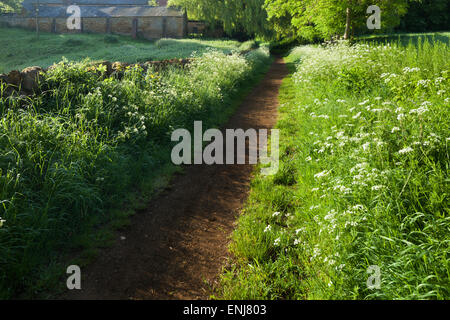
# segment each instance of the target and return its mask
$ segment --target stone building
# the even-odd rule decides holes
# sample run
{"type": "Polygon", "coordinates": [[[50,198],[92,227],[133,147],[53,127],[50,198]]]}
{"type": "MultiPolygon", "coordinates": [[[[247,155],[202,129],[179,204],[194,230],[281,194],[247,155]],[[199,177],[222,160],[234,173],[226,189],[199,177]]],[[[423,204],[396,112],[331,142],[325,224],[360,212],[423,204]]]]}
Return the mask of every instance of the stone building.
{"type": "Polygon", "coordinates": [[[31,0],[24,0],[22,13],[16,14],[8,14],[0,16],[0,22],[12,27],[21,27],[35,30],[37,23],[40,31],[59,33],[90,32],[95,33],[110,33],[150,39],[155,39],[168,37],[173,38],[182,38],[186,36],[188,31],[187,15],[184,11],[174,8],[167,8],[167,0],[158,0],[159,6],[148,6],[148,0],[31,0]],[[70,5],[77,5],[80,9],[80,20],[79,29],[69,29],[68,21],[74,13],[67,10],[70,5]]]}

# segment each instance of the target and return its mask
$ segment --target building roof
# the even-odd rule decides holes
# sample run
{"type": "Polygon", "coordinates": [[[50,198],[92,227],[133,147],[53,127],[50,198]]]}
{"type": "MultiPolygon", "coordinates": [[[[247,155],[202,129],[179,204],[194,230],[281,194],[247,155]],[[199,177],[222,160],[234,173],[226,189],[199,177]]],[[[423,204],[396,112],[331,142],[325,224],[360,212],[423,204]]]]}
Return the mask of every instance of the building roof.
{"type": "Polygon", "coordinates": [[[129,1],[123,0],[23,0],[22,6],[28,10],[33,9],[39,1],[39,4],[44,6],[48,5],[52,6],[56,5],[67,6],[72,4],[81,5],[106,6],[123,6],[121,5],[129,6],[133,6],[148,5],[148,0],[127,0],[129,1]]]}
{"type": "MultiPolygon", "coordinates": [[[[153,17],[157,16],[176,17],[182,17],[184,13],[180,10],[174,8],[162,7],[157,7],[145,5],[122,5],[118,6],[100,5],[96,6],[92,5],[80,5],[76,4],[80,7],[82,18],[99,17],[153,17]]],[[[55,18],[60,17],[68,17],[72,14],[67,13],[67,6],[59,6],[39,5],[39,17],[55,18]]],[[[35,17],[35,12],[33,8],[32,10],[28,10],[27,15],[35,17]]],[[[46,0],[49,1],[59,1],[57,0],[46,0]]],[[[36,0],[28,0],[32,2],[36,0]]],[[[111,2],[115,0],[107,0],[111,2]]],[[[133,2],[137,2],[137,0],[133,0],[133,2]]]]}

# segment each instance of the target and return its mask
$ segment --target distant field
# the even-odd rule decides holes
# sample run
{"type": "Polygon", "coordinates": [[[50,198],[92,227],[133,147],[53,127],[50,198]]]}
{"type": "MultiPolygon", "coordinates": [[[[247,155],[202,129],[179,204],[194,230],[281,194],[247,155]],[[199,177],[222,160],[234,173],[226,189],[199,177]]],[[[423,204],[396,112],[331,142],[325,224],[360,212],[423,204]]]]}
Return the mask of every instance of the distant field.
{"type": "Polygon", "coordinates": [[[395,42],[400,41],[400,44],[407,45],[411,42],[416,45],[420,41],[426,41],[433,42],[437,41],[445,43],[450,45],[450,32],[436,32],[434,33],[401,33],[391,34],[375,35],[365,36],[358,38],[358,41],[366,41],[374,43],[380,43],[395,42]]]}
{"type": "Polygon", "coordinates": [[[36,66],[47,67],[62,60],[63,56],[72,61],[80,61],[87,57],[93,60],[105,60],[129,62],[134,62],[175,58],[184,58],[190,56],[192,52],[203,53],[211,47],[227,53],[233,50],[245,49],[245,45],[237,41],[229,40],[162,39],[157,41],[137,40],[125,36],[92,34],[63,34],[41,33],[38,40],[35,32],[16,28],[0,28],[0,73],[7,72],[14,69],[22,69],[29,66],[36,66]]]}

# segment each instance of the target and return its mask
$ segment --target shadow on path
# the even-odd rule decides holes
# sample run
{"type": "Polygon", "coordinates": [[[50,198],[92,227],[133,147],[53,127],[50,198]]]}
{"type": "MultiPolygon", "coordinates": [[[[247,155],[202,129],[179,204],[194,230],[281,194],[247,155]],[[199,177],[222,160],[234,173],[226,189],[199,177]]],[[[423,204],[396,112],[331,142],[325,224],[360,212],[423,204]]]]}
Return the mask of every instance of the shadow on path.
{"type": "MultiPolygon", "coordinates": [[[[113,246],[102,251],[96,261],[82,270],[82,290],[69,291],[63,299],[207,299],[211,293],[210,289],[215,282],[228,255],[227,249],[236,219],[247,197],[253,169],[252,165],[193,165],[185,167],[185,173],[174,177],[169,188],[150,202],[148,208],[131,218],[131,224],[122,234],[127,240],[117,240],[113,246]]],[[[231,129],[272,128],[277,119],[278,97],[279,88],[283,80],[288,74],[288,69],[281,58],[277,58],[261,82],[253,89],[223,128],[231,129]]]]}

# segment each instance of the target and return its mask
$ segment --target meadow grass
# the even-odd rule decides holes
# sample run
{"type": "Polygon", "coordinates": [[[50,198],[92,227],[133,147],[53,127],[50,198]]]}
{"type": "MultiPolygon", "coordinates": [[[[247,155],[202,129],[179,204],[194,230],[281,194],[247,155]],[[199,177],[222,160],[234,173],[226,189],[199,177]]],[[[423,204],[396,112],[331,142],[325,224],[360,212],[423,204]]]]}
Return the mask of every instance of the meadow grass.
{"type": "Polygon", "coordinates": [[[37,66],[44,68],[61,61],[63,57],[71,61],[81,61],[89,57],[92,61],[101,60],[118,61],[131,63],[176,58],[187,58],[195,51],[200,54],[212,48],[229,54],[232,50],[241,51],[241,43],[237,41],[216,39],[212,40],[184,39],[162,39],[154,41],[134,39],[130,37],[115,35],[85,34],[56,34],[41,32],[38,39],[34,31],[15,28],[2,27],[0,31],[0,74],[16,69],[21,70],[26,67],[37,66]]]}
{"type": "Polygon", "coordinates": [[[340,45],[326,47],[304,46],[293,49],[287,59],[293,72],[283,83],[280,93],[280,118],[276,126],[280,131],[280,169],[274,176],[264,177],[258,174],[252,182],[249,199],[241,216],[230,248],[234,257],[223,273],[221,285],[215,297],[229,299],[448,299],[450,295],[449,237],[450,221],[448,204],[450,68],[450,52],[447,42],[421,40],[404,46],[400,41],[382,45],[370,44],[340,45]],[[377,267],[380,272],[380,286],[370,278],[377,267]]]}
{"type": "Polygon", "coordinates": [[[122,79],[105,77],[101,66],[95,73],[88,61],[78,62],[63,61],[46,73],[40,84],[42,94],[28,97],[11,97],[4,94],[4,85],[0,89],[0,218],[0,298],[35,297],[53,288],[56,283],[65,284],[60,277],[66,272],[60,258],[66,253],[88,247],[87,258],[95,254],[95,248],[90,247],[90,242],[107,241],[112,235],[106,231],[94,232],[97,227],[111,222],[121,227],[127,223],[127,214],[140,206],[145,207],[145,202],[175,169],[170,160],[172,131],[177,128],[192,129],[194,120],[202,120],[205,126],[217,127],[233,112],[233,100],[254,82],[257,76],[267,68],[269,58],[268,49],[261,48],[242,56],[235,52],[231,55],[215,50],[195,54],[196,58],[187,69],[173,67],[160,72],[150,69],[145,72],[138,66],[127,69],[122,79]]]}

